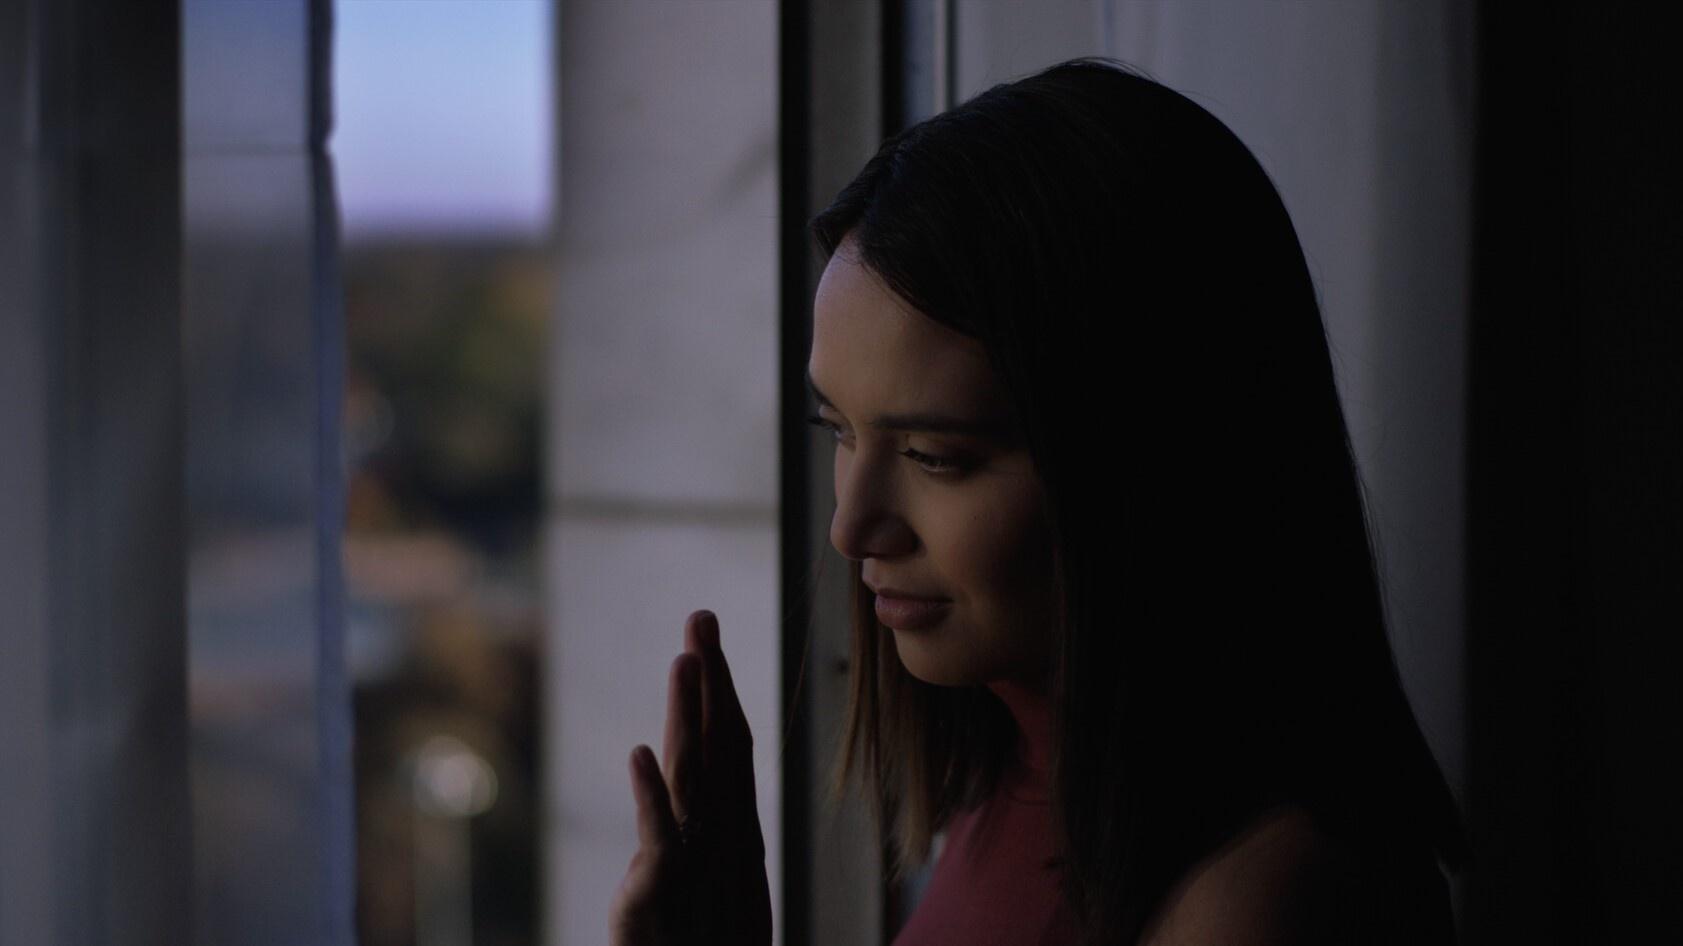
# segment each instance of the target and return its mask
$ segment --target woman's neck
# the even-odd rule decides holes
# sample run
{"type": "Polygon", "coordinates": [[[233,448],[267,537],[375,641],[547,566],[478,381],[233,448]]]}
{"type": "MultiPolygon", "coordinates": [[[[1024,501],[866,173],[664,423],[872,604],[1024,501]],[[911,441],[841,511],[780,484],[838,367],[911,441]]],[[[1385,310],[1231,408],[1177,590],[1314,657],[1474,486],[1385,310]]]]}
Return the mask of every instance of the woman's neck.
{"type": "Polygon", "coordinates": [[[1004,703],[1017,725],[1018,737],[1016,757],[1025,767],[1043,776],[1048,772],[1052,737],[1051,720],[1050,687],[1045,684],[1031,684],[1014,680],[991,681],[985,685],[1004,703]]]}

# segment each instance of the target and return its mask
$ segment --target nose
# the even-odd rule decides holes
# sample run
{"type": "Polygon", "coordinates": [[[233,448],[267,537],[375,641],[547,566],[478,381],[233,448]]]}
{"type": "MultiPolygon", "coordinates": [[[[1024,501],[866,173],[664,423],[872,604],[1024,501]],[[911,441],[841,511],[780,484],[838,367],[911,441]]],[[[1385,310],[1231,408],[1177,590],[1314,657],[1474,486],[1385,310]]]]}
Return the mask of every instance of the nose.
{"type": "Polygon", "coordinates": [[[848,460],[838,455],[835,470],[836,509],[830,527],[830,541],[840,554],[851,560],[862,561],[867,558],[892,558],[905,555],[916,549],[918,540],[899,506],[896,485],[887,464],[848,460]]]}

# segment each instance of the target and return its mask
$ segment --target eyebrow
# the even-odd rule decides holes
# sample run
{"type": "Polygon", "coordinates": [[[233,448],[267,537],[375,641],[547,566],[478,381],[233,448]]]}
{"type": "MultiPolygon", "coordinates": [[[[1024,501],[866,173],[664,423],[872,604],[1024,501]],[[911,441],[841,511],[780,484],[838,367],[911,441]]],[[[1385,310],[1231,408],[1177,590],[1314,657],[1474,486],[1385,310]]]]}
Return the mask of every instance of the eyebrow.
{"type": "MultiPolygon", "coordinates": [[[[979,421],[932,413],[900,413],[879,416],[868,424],[872,429],[901,432],[917,432],[956,435],[1007,442],[1012,438],[1005,424],[993,421],[979,421]]],[[[806,379],[807,386],[819,404],[839,412],[832,401],[819,389],[808,372],[806,379]]]]}

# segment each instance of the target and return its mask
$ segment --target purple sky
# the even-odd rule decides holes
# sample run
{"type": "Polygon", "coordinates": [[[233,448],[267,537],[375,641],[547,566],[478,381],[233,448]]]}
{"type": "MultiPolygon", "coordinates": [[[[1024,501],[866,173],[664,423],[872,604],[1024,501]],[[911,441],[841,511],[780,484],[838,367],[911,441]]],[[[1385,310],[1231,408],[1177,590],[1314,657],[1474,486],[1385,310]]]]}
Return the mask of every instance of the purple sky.
{"type": "Polygon", "coordinates": [[[334,90],[336,123],[331,143],[347,240],[373,236],[477,233],[536,237],[546,229],[551,205],[552,130],[551,5],[547,0],[335,0],[334,90]]]}

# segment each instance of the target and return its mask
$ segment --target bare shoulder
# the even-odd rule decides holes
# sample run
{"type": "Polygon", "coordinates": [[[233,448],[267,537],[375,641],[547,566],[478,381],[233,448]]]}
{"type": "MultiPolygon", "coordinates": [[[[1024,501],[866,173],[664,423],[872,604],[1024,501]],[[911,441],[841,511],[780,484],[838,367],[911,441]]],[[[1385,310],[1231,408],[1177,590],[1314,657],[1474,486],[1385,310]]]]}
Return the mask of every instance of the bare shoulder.
{"type": "Polygon", "coordinates": [[[1329,832],[1302,806],[1282,806],[1258,818],[1248,829],[1196,865],[1169,892],[1140,939],[1140,946],[1316,946],[1434,942],[1425,918],[1432,905],[1418,901],[1426,892],[1384,882],[1369,859],[1329,832]]]}

